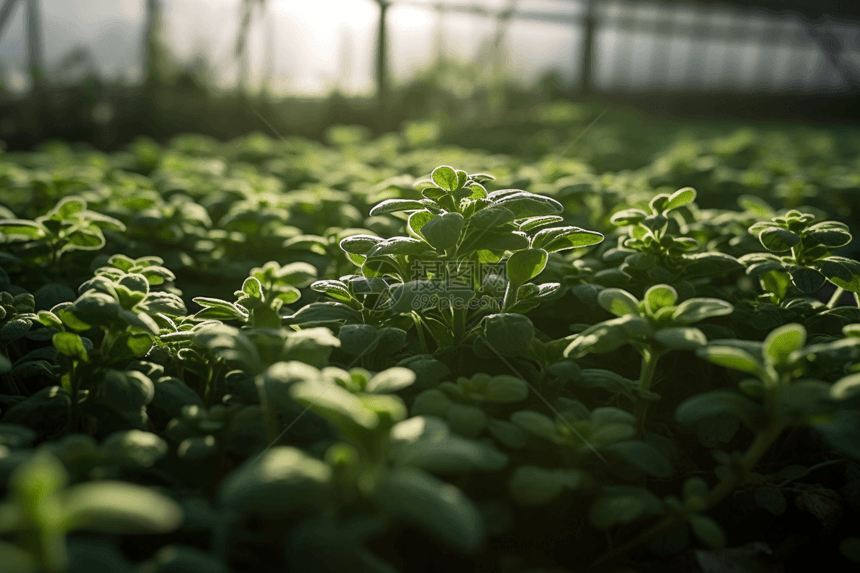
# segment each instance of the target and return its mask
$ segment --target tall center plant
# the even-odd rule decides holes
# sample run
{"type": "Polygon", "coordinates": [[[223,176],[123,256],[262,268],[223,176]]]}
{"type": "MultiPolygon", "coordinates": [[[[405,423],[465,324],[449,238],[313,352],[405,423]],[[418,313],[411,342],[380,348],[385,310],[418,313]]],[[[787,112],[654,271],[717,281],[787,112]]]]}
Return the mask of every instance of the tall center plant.
{"type": "Polygon", "coordinates": [[[339,301],[308,305],[289,319],[294,324],[329,322],[362,322],[376,326],[403,324],[403,317],[412,318],[422,345],[427,350],[425,329],[440,348],[447,348],[467,341],[479,332],[479,320],[487,315],[525,313],[561,287],[556,283],[536,285],[527,284],[545,268],[550,253],[597,244],[603,240],[603,234],[573,226],[560,226],[562,205],[549,197],[517,189],[487,191],[484,184],[494,179],[488,174],[471,174],[445,165],[433,170],[430,180],[417,184],[424,199],[390,199],[377,204],[370,212],[371,216],[406,213],[406,235],[386,238],[365,234],[349,236],[341,241],[340,247],[358,268],[358,273],[336,280],[318,281],[311,287],[339,301]]]}

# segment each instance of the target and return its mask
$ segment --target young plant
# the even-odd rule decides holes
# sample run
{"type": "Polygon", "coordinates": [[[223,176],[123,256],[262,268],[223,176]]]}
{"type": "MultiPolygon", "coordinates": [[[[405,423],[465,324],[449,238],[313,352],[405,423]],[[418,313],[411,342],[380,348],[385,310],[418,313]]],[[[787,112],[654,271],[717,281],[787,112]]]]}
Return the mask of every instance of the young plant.
{"type": "Polygon", "coordinates": [[[430,181],[420,185],[424,200],[392,199],[384,201],[370,210],[372,216],[403,212],[409,213],[406,228],[409,235],[387,239],[368,235],[354,235],[341,240],[341,247],[353,263],[360,267],[361,275],[315,285],[318,289],[352,305],[352,310],[365,309],[346,284],[357,279],[384,279],[375,287],[386,288],[380,309],[384,316],[409,315],[419,330],[426,329],[440,348],[461,344],[469,334],[466,324],[494,310],[505,312],[522,312],[538,304],[559,287],[527,288],[527,283],[542,271],[550,253],[599,243],[604,238],[601,234],[576,227],[546,227],[560,221],[561,204],[551,198],[515,189],[488,192],[483,186],[492,176],[472,174],[441,165],[433,171],[430,181]],[[501,303],[491,303],[500,293],[501,303]]]}
{"type": "Polygon", "coordinates": [[[712,363],[753,376],[740,382],[741,391],[719,390],[697,394],[682,402],[676,410],[675,418],[681,425],[698,425],[723,415],[738,419],[756,434],[747,452],[726,457],[728,468],[719,484],[711,490],[700,480],[690,480],[685,487],[685,497],[689,498],[692,490],[696,491],[694,504],[669,499],[670,514],[628,542],[605,555],[593,565],[613,559],[635,547],[651,541],[688,521],[700,538],[715,546],[724,545],[724,537],[718,525],[703,515],[727,497],[745,481],[749,473],[788,426],[811,425],[819,429],[833,446],[854,456],[860,456],[860,451],[852,441],[860,427],[860,419],[843,408],[857,407],[853,398],[855,382],[851,377],[834,386],[818,380],[801,378],[806,368],[808,357],[816,348],[804,348],[807,332],[801,324],[789,324],[772,331],[763,342],[744,341],[733,339],[715,340],[697,350],[697,356],[712,363]]]}
{"type": "Polygon", "coordinates": [[[3,243],[11,244],[16,261],[44,268],[58,264],[63,254],[74,251],[92,251],[101,249],[105,244],[104,229],[122,232],[127,229],[123,223],[113,218],[88,209],[86,199],[70,195],[60,200],[55,207],[46,214],[33,220],[15,219],[0,220],[0,235],[3,243]]]}
{"type": "Polygon", "coordinates": [[[235,320],[250,327],[265,328],[279,328],[282,322],[280,312],[283,307],[297,301],[302,296],[299,287],[306,287],[316,276],[316,269],[308,263],[297,262],[282,266],[273,260],[260,268],[252,269],[250,276],[243,282],[242,289],[234,292],[235,302],[209,297],[196,297],[192,300],[204,308],[193,316],[197,320],[235,320]]]}
{"type": "Polygon", "coordinates": [[[826,308],[833,308],[844,291],[853,292],[859,307],[860,300],[860,262],[831,254],[830,250],[850,244],[852,237],[847,225],[834,221],[815,222],[815,216],[792,209],[784,215],[775,217],[770,221],[756,223],[749,228],[749,232],[756,236],[768,253],[750,253],[738,259],[747,266],[747,274],[759,277],[763,289],[775,304],[786,299],[791,284],[805,295],[814,295],[827,281],[837,287],[826,308]]]}
{"type": "Polygon", "coordinates": [[[635,409],[635,425],[638,432],[642,431],[649,403],[644,393],[649,392],[659,358],[674,350],[693,350],[705,345],[708,339],[701,330],[691,325],[708,318],[730,314],[733,310],[732,305],[722,300],[709,298],[691,298],[677,305],[678,295],[674,288],[668,285],[655,285],[647,290],[641,301],[626,291],[619,289],[604,289],[598,296],[598,303],[606,310],[618,317],[589,327],[576,336],[564,351],[565,358],[576,359],[591,353],[607,353],[627,344],[632,345],[642,357],[638,386],[639,396],[635,409]]]}
{"type": "MultiPolygon", "coordinates": [[[[688,186],[670,194],[658,194],[650,201],[648,211],[634,208],[619,211],[610,218],[611,223],[628,228],[627,235],[619,237],[617,247],[604,252],[606,262],[621,261],[617,270],[623,273],[618,280],[632,277],[645,284],[668,283],[675,285],[684,285],[683,292],[688,295],[696,293],[690,281],[704,277],[727,273],[742,268],[735,258],[721,252],[696,252],[700,247],[699,242],[682,234],[682,227],[675,215],[696,200],[696,191],[688,186]]],[[[594,278],[601,283],[601,273],[594,278]]]]}
{"type": "Polygon", "coordinates": [[[66,543],[68,533],[80,530],[118,534],[167,533],[179,528],[184,514],[178,503],[148,488],[119,481],[98,481],[68,485],[69,476],[63,464],[53,455],[43,450],[16,468],[10,478],[10,492],[5,501],[0,504],[0,534],[14,536],[19,543],[0,542],[0,559],[5,564],[17,564],[16,571],[44,571],[48,573],[63,573],[69,566],[66,543]]]}
{"type": "MultiPolygon", "coordinates": [[[[335,428],[340,440],[327,448],[321,461],[295,448],[276,446],[249,460],[223,482],[219,492],[221,506],[242,516],[265,515],[276,516],[299,508],[319,516],[332,507],[339,509],[328,516],[337,523],[350,524],[367,512],[381,512],[390,519],[413,523],[461,551],[474,551],[485,537],[485,527],[477,508],[460,490],[433,476],[430,472],[446,473],[473,470],[496,471],[507,463],[507,457],[491,446],[453,434],[442,420],[431,417],[406,418],[406,405],[393,393],[409,386],[415,381],[415,374],[404,368],[393,368],[374,374],[358,369],[348,371],[331,367],[321,370],[305,367],[297,370],[294,363],[278,363],[271,368],[266,380],[269,395],[282,407],[289,407],[293,400],[313,411],[335,428]]],[[[343,551],[343,546],[330,546],[329,551],[343,551]]],[[[346,550],[360,550],[360,545],[346,550]]]]}
{"type": "Polygon", "coordinates": [[[113,374],[130,359],[143,357],[151,348],[160,330],[159,323],[171,322],[170,317],[185,316],[186,310],[183,301],[175,294],[150,289],[173,277],[169,270],[161,266],[162,260],[156,256],[134,260],[115,254],[109,261],[109,265],[98,269],[94,278],[81,285],[81,294],[74,302],[57,305],[50,311],[41,311],[38,315],[40,323],[60,331],[53,335],[53,344],[58,353],[58,360],[63,368],[62,386],[71,396],[70,429],[74,432],[77,428],[79,400],[84,397],[92,401],[96,395],[110,403],[114,386],[121,388],[126,378],[120,374],[113,374]],[[96,347],[91,339],[96,337],[96,347]]]}

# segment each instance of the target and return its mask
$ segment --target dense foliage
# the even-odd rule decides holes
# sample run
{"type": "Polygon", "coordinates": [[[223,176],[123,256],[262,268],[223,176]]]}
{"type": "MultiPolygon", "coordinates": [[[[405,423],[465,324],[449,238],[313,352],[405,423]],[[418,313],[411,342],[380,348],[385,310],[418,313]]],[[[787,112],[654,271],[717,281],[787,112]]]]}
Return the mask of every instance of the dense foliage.
{"type": "MultiPolygon", "coordinates": [[[[334,127],[327,146],[296,138],[278,141],[258,133],[226,143],[187,134],[164,146],[142,138],[120,153],[107,154],[56,143],[35,152],[0,154],[0,561],[14,572],[431,571],[720,570],[733,558],[751,570],[771,560],[802,571],[822,559],[845,568],[860,555],[860,267],[850,225],[860,207],[860,138],[850,133],[740,130],[724,136],[683,137],[667,148],[630,150],[631,170],[604,170],[624,159],[608,129],[601,147],[533,160],[437,144],[433,124],[414,124],[372,141],[362,129],[334,127]]],[[[558,130],[572,108],[561,105],[542,110],[558,130]]]]}

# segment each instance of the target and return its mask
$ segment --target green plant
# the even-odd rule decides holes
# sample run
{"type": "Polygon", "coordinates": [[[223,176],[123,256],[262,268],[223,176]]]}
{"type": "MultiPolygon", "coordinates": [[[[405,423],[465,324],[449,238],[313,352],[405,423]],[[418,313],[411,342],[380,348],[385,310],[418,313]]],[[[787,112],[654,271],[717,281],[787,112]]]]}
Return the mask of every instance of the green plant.
{"type": "Polygon", "coordinates": [[[52,573],[65,571],[69,565],[66,547],[66,535],[79,529],[107,533],[165,533],[176,529],[182,521],[182,508],[173,500],[140,486],[117,481],[99,481],[69,485],[67,472],[61,463],[50,453],[40,452],[18,467],[10,478],[11,493],[1,505],[3,518],[0,522],[0,534],[19,536],[21,546],[0,542],[0,554],[4,563],[14,565],[17,571],[46,571],[52,573]]]}
{"type": "Polygon", "coordinates": [[[837,287],[826,307],[832,309],[844,291],[854,292],[856,299],[860,290],[860,263],[849,258],[833,255],[830,250],[850,244],[852,236],[847,225],[834,221],[814,223],[815,215],[792,210],[769,221],[756,223],[749,228],[749,232],[756,235],[768,253],[753,253],[745,255],[739,260],[747,266],[747,274],[759,277],[762,288],[774,302],[783,301],[789,293],[788,289],[791,284],[803,294],[808,295],[814,294],[828,281],[837,287]]]}
{"type": "Polygon", "coordinates": [[[564,351],[564,356],[573,360],[590,353],[607,353],[627,344],[632,345],[642,357],[635,412],[635,426],[640,433],[644,425],[649,402],[660,397],[650,391],[659,359],[667,353],[677,350],[694,350],[707,344],[707,338],[702,331],[691,325],[708,318],[730,314],[733,310],[732,305],[719,299],[703,298],[690,298],[678,304],[678,295],[674,288],[668,285],[656,285],[649,288],[641,302],[625,290],[617,289],[605,289],[597,296],[600,306],[618,317],[589,327],[577,335],[564,351]]]}

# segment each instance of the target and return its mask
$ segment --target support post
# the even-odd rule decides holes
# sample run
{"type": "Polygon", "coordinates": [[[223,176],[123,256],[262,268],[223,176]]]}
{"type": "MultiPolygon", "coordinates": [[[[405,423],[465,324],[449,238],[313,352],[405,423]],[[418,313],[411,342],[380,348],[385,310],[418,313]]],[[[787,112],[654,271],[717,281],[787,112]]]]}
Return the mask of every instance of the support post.
{"type": "Polygon", "coordinates": [[[582,49],[580,95],[586,96],[591,95],[594,91],[594,69],[596,17],[595,0],[588,0],[585,16],[583,20],[583,44],[582,49]]]}
{"type": "Polygon", "coordinates": [[[388,73],[387,42],[387,28],[386,21],[387,11],[390,5],[389,1],[383,0],[376,0],[379,7],[379,13],[376,62],[376,78],[377,98],[380,108],[385,107],[388,101],[389,83],[388,73]]]}
{"type": "Polygon", "coordinates": [[[6,26],[12,14],[14,8],[17,3],[17,0],[5,0],[4,4],[0,8],[0,39],[2,39],[3,33],[6,26]]]}
{"type": "Polygon", "coordinates": [[[161,11],[160,0],[147,0],[146,9],[146,20],[144,32],[143,47],[143,62],[144,84],[152,86],[160,82],[159,73],[160,54],[159,52],[160,46],[160,41],[159,34],[161,18],[161,11]]]}
{"type": "Polygon", "coordinates": [[[40,93],[43,85],[44,75],[41,34],[41,25],[38,0],[28,0],[27,9],[27,31],[28,53],[28,64],[33,90],[36,93],[40,93]]]}

